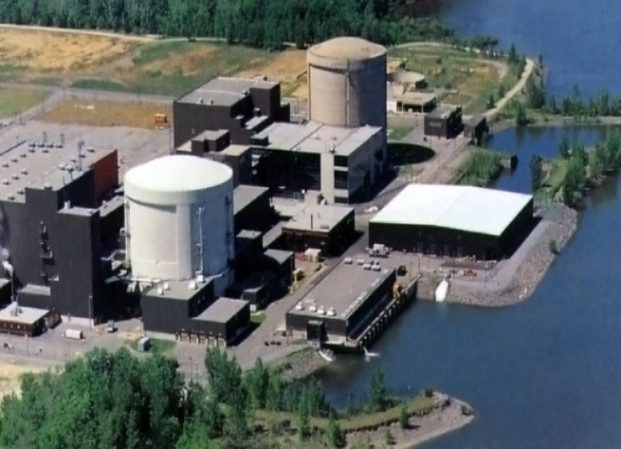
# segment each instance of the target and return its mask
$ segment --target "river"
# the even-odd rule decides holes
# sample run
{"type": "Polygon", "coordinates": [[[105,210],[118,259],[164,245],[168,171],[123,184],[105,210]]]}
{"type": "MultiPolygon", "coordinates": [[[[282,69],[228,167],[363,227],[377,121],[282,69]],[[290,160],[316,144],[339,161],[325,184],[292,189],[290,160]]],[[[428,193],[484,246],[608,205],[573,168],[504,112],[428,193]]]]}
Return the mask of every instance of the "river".
{"type": "MultiPolygon", "coordinates": [[[[371,373],[380,366],[384,368],[388,387],[396,393],[404,394],[430,386],[465,400],[474,406],[479,414],[471,425],[425,444],[424,448],[618,448],[621,438],[621,352],[618,348],[621,337],[621,268],[620,260],[621,236],[618,232],[621,216],[618,198],[621,185],[614,177],[588,197],[576,235],[555,262],[533,295],[524,302],[509,308],[487,309],[421,301],[400,318],[372,349],[382,354],[369,362],[356,358],[346,358],[320,372],[330,399],[342,405],[349,390],[359,397],[365,395],[371,373]]],[[[592,2],[537,0],[463,0],[445,3],[446,20],[462,32],[497,35],[506,46],[511,42],[530,54],[542,53],[550,69],[549,83],[551,92],[562,96],[577,82],[587,94],[605,87],[621,94],[621,66],[617,59],[621,46],[617,25],[621,18],[621,10],[615,0],[592,2]]],[[[517,154],[521,161],[514,173],[500,178],[494,187],[516,191],[529,192],[529,163],[531,154],[553,154],[562,131],[558,128],[533,128],[501,132],[493,138],[493,145],[517,154]]],[[[606,132],[601,127],[570,128],[569,135],[591,145],[606,132]]]]}

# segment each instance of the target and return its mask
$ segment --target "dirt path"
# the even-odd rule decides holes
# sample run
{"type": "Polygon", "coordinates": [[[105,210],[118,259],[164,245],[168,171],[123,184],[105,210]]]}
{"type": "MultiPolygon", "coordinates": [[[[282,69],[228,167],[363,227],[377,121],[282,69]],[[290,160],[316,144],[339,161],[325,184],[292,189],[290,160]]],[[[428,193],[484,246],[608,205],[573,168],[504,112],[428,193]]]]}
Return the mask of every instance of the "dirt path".
{"type": "Polygon", "coordinates": [[[507,93],[502,99],[498,101],[496,105],[493,109],[486,111],[484,115],[489,119],[491,119],[503,109],[508,103],[512,99],[523,90],[528,80],[534,72],[535,63],[532,59],[528,58],[526,61],[526,66],[522,74],[520,79],[516,85],[510,90],[507,93]]]}

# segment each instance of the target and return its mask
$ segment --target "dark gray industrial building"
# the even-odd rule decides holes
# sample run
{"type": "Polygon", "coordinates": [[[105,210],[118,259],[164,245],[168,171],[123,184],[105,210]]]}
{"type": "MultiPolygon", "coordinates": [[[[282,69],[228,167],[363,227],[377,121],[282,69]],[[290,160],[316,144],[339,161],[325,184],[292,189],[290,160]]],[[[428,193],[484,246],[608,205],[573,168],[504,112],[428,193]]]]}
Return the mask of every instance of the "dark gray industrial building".
{"type": "Polygon", "coordinates": [[[115,192],[119,188],[117,150],[84,149],[68,148],[60,144],[23,144],[3,153],[0,159],[3,174],[0,186],[0,208],[2,212],[2,245],[8,250],[9,262],[13,266],[15,292],[21,306],[56,311],[60,314],[102,320],[114,306],[107,297],[104,279],[110,274],[115,263],[114,252],[119,246],[119,231],[123,223],[123,198],[115,192]]]}
{"type": "Polygon", "coordinates": [[[482,141],[484,135],[489,132],[489,126],[487,120],[485,116],[477,115],[478,116],[473,116],[464,121],[464,132],[465,136],[469,138],[476,145],[480,145],[482,141]]]}
{"type": "Polygon", "coordinates": [[[392,294],[396,279],[396,271],[392,268],[376,265],[372,267],[369,263],[359,264],[359,260],[345,260],[337,266],[297,304],[286,315],[286,327],[293,335],[322,343],[326,342],[337,344],[356,338],[393,298],[392,294]]]}
{"type": "Polygon", "coordinates": [[[429,136],[450,139],[458,136],[464,130],[462,114],[462,108],[459,106],[439,105],[436,109],[426,115],[424,119],[424,135],[429,136]]]}
{"type": "Polygon", "coordinates": [[[251,136],[265,128],[275,121],[289,121],[290,117],[289,105],[281,102],[280,84],[262,79],[246,79],[218,77],[184,95],[173,102],[174,130],[174,144],[176,148],[198,136],[205,131],[229,130],[231,143],[241,145],[249,145],[251,136]]]}
{"type": "Polygon", "coordinates": [[[481,260],[498,260],[523,240],[532,227],[533,221],[533,198],[529,195],[475,187],[465,186],[410,184],[371,220],[369,226],[369,245],[382,244],[395,250],[457,258],[469,256],[481,260]]]}

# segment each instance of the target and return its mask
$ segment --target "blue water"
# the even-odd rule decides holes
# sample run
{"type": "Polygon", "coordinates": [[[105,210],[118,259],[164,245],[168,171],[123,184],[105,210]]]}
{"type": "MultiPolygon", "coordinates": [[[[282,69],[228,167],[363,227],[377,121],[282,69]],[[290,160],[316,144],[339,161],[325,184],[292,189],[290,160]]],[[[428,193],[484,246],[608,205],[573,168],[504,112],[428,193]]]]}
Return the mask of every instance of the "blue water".
{"type": "MultiPolygon", "coordinates": [[[[383,365],[389,389],[397,393],[406,393],[430,386],[466,400],[476,408],[477,415],[473,423],[465,428],[427,443],[424,448],[503,448],[601,448],[605,449],[621,447],[621,270],[621,210],[618,199],[621,185],[614,177],[588,197],[585,210],[580,213],[580,229],[552,266],[534,294],[526,301],[512,307],[494,310],[426,302],[418,303],[399,319],[374,347],[382,356],[369,362],[353,358],[336,363],[321,374],[330,397],[339,404],[344,402],[348,390],[360,397],[365,395],[371,372],[383,365]]],[[[442,12],[448,23],[463,33],[496,35],[506,49],[514,41],[519,50],[535,56],[542,54],[549,71],[547,82],[549,92],[559,97],[567,94],[575,82],[587,96],[604,88],[621,95],[621,6],[618,0],[600,0],[589,2],[574,0],[444,0],[442,12]]],[[[532,154],[554,155],[562,131],[558,128],[532,128],[504,132],[494,136],[493,145],[518,155],[520,162],[515,172],[498,180],[495,187],[520,192],[530,191],[529,164],[532,154]]],[[[602,138],[605,130],[592,127],[569,129],[570,134],[589,145],[602,138]]]]}
{"type": "MultiPolygon", "coordinates": [[[[475,407],[478,413],[474,422],[465,428],[423,445],[430,448],[617,448],[621,439],[621,353],[617,348],[621,337],[621,306],[617,292],[621,286],[620,273],[618,225],[621,221],[621,213],[616,200],[621,187],[614,177],[590,197],[585,211],[581,214],[579,231],[551,268],[532,298],[515,306],[493,310],[440,303],[420,302],[407,312],[372,349],[382,356],[369,362],[355,358],[347,359],[320,373],[331,399],[342,404],[350,390],[360,399],[365,395],[371,373],[380,365],[384,368],[388,385],[394,393],[405,394],[430,386],[464,399],[475,407]]],[[[562,130],[557,127],[504,132],[494,137],[493,144],[518,154],[522,161],[512,176],[502,177],[497,184],[497,188],[525,192],[529,190],[528,162],[532,153],[551,154],[555,152],[562,130]]],[[[583,128],[570,130],[571,137],[591,144],[606,132],[601,128],[583,128]]]]}

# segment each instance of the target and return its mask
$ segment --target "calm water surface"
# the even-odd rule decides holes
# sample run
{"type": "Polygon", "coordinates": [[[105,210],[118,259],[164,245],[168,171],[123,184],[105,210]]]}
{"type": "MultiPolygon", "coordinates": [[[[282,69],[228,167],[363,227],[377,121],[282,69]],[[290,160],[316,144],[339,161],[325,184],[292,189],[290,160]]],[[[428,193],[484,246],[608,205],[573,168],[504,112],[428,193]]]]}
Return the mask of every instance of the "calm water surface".
{"type": "MultiPolygon", "coordinates": [[[[382,356],[369,362],[354,358],[343,360],[320,374],[332,400],[343,403],[349,390],[360,396],[365,394],[371,372],[378,366],[384,366],[389,387],[400,394],[415,391],[429,385],[470,402],[479,411],[474,423],[461,430],[435,440],[424,446],[430,448],[612,448],[620,446],[621,438],[621,271],[621,210],[618,199],[620,184],[615,177],[593,194],[580,218],[580,228],[569,245],[555,262],[535,293],[525,302],[512,307],[495,310],[422,302],[416,305],[400,318],[374,347],[382,356]]],[[[462,0],[447,3],[446,17],[451,24],[462,31],[496,34],[506,43],[514,42],[529,54],[543,53],[551,71],[549,81],[552,92],[561,94],[578,82],[585,92],[594,92],[604,87],[621,94],[621,65],[617,56],[621,53],[621,9],[615,0],[593,2],[534,0],[462,0]]],[[[513,175],[502,177],[496,184],[497,188],[523,192],[529,192],[528,163],[532,154],[553,154],[562,131],[558,127],[501,132],[493,140],[494,145],[518,154],[521,162],[513,175]]],[[[605,130],[593,127],[570,129],[570,135],[590,144],[601,138],[605,130]]]]}

